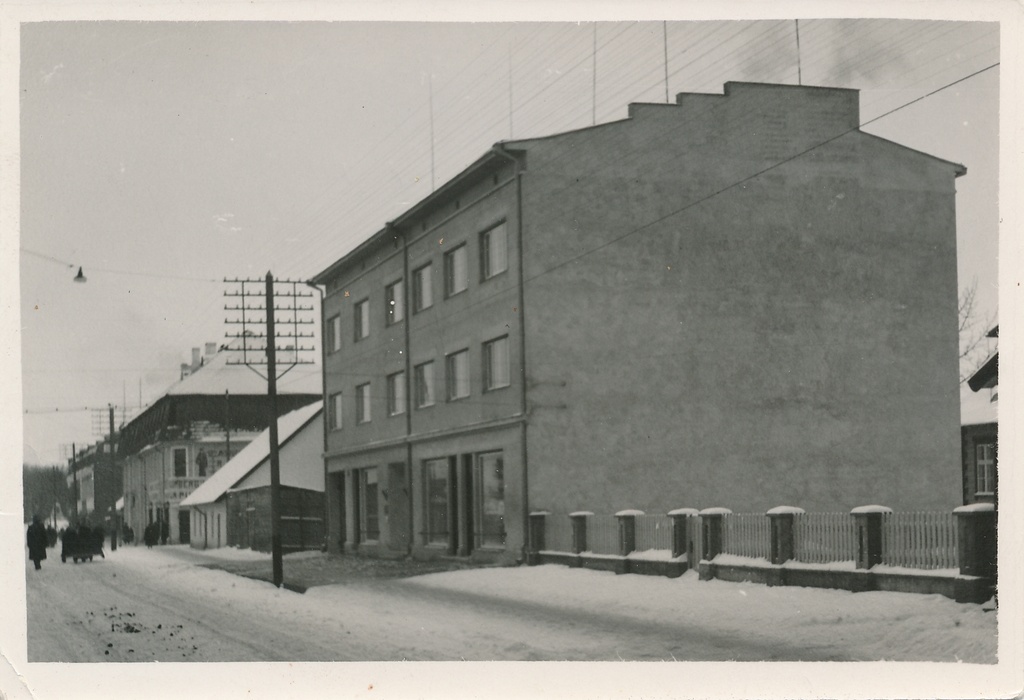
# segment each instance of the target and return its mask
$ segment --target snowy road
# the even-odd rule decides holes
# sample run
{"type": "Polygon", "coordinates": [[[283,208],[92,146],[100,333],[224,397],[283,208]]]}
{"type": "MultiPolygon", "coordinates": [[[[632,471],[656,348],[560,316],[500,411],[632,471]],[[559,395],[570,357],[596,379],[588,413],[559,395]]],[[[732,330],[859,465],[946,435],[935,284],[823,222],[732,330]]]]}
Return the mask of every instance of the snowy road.
{"type": "Polygon", "coordinates": [[[769,589],[763,586],[605,574],[553,567],[478,570],[311,588],[305,595],[274,588],[270,584],[196,566],[188,551],[124,547],[100,560],[76,565],[51,558],[39,572],[26,568],[29,661],[209,661],[644,660],[825,660],[914,659],[992,661],[995,649],[994,618],[975,606],[963,606],[938,597],[903,594],[862,594],[804,589],[769,589]]]}

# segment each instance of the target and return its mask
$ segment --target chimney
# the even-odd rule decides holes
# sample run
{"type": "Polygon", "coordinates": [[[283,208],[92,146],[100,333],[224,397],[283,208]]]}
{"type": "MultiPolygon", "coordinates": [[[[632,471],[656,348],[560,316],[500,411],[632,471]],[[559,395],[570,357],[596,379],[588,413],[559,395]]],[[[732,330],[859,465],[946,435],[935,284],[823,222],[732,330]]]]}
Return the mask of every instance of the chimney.
{"type": "Polygon", "coordinates": [[[205,345],[205,355],[208,357],[216,354],[217,350],[217,344],[214,342],[207,342],[205,345]]]}
{"type": "Polygon", "coordinates": [[[189,364],[185,363],[180,363],[180,378],[183,379],[191,373],[191,369],[189,364]]]}
{"type": "Polygon", "coordinates": [[[196,347],[192,349],[192,361],[191,365],[193,369],[197,368],[200,364],[201,357],[200,356],[200,348],[196,347]]]}

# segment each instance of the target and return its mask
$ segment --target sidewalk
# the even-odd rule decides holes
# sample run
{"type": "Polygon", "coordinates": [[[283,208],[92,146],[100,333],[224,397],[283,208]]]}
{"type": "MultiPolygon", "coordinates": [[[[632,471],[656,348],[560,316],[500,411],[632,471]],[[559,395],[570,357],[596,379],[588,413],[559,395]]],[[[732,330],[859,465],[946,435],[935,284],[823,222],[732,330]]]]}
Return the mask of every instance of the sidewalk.
{"type": "MultiPolygon", "coordinates": [[[[420,561],[409,558],[399,559],[377,559],[353,555],[329,554],[316,551],[291,553],[283,557],[284,588],[301,593],[315,586],[344,584],[371,579],[391,579],[412,577],[426,574],[482,568],[492,566],[453,559],[442,559],[430,561],[420,561]]],[[[228,548],[208,550],[193,549],[187,545],[165,545],[154,549],[184,561],[208,568],[220,570],[248,578],[273,582],[273,571],[271,554],[228,548]]]]}

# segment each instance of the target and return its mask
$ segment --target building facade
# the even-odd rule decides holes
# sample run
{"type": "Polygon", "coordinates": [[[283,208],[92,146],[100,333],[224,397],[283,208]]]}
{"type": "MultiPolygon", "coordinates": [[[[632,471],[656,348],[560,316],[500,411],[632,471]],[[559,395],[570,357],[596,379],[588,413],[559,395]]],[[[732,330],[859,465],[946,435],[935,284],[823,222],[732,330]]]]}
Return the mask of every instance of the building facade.
{"type": "Polygon", "coordinates": [[[661,513],[682,506],[726,506],[738,512],[794,503],[809,510],[840,510],[878,501],[899,509],[945,509],[959,503],[954,181],[965,168],[859,131],[858,93],[852,90],[729,82],[723,95],[681,94],[673,105],[631,104],[628,119],[543,138],[504,142],[315,278],[326,287],[324,314],[329,546],[378,554],[461,555],[515,562],[522,554],[530,510],[614,512],[626,507],[661,513]]]}
{"type": "MultiPolygon", "coordinates": [[[[272,547],[271,510],[270,445],[269,430],[265,430],[203,484],[180,502],[181,507],[190,509],[191,516],[191,547],[201,549],[229,546],[270,552],[272,547]]],[[[278,422],[280,502],[281,509],[280,530],[282,549],[286,552],[321,549],[324,542],[324,491],[322,402],[317,401],[282,416],[278,422]]]]}
{"type": "MultiPolygon", "coordinates": [[[[167,532],[169,543],[190,544],[192,537],[192,519],[188,508],[179,507],[181,502],[269,426],[269,402],[264,381],[245,366],[228,364],[228,353],[222,351],[206,358],[194,367],[164,395],[122,428],[118,454],[123,464],[124,522],[132,528],[139,539],[149,523],[156,523],[167,532]]],[[[320,373],[296,368],[287,387],[278,391],[277,410],[280,415],[320,399],[320,373]]]]}

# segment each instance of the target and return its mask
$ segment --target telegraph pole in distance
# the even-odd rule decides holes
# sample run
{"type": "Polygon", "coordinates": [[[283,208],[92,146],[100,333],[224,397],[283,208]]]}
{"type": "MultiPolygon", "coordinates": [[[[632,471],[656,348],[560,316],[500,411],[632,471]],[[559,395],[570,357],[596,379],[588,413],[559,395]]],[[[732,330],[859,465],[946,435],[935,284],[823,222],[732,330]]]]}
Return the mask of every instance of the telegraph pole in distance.
{"type": "Polygon", "coordinates": [[[242,361],[229,361],[228,364],[244,364],[267,380],[268,392],[270,460],[271,542],[272,549],[273,583],[277,588],[283,585],[283,567],[280,525],[280,468],[278,434],[277,384],[277,339],[290,337],[294,344],[290,347],[295,351],[282,375],[299,364],[313,364],[313,360],[301,360],[299,353],[313,350],[312,346],[300,346],[301,339],[313,338],[313,333],[300,330],[300,326],[314,324],[313,320],[300,316],[313,310],[314,306],[299,304],[300,298],[313,297],[311,292],[299,291],[299,285],[305,286],[305,282],[278,279],[278,284],[284,285],[285,291],[276,292],[274,276],[268,271],[264,280],[264,300],[262,305],[249,305],[246,300],[255,298],[259,292],[247,290],[246,284],[258,284],[258,280],[225,280],[226,284],[240,284],[239,291],[225,292],[225,296],[239,299],[237,306],[226,306],[224,310],[238,314],[235,319],[226,319],[226,324],[238,324],[243,327],[240,333],[228,333],[227,337],[233,339],[235,346],[229,343],[226,349],[242,353],[242,361]],[[292,327],[283,331],[276,330],[277,312],[283,312],[280,324],[292,327]],[[265,329],[263,333],[252,332],[249,327],[263,325],[265,329]],[[265,375],[258,370],[257,366],[267,366],[265,375]],[[278,306],[275,299],[285,299],[285,304],[278,306]]]}

